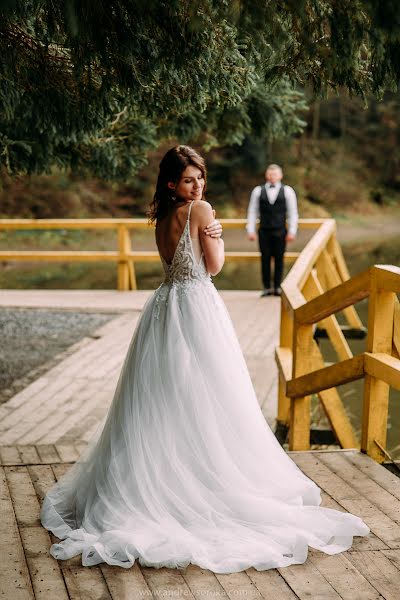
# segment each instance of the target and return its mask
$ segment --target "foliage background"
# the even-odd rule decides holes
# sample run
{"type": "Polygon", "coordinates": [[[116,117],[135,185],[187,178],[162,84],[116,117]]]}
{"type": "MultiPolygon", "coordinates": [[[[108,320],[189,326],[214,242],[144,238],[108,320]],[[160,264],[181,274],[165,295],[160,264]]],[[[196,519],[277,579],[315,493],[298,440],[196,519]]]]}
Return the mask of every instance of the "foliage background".
{"type": "Polygon", "coordinates": [[[282,139],[300,132],[303,126],[304,92],[326,96],[329,90],[342,90],[365,99],[369,94],[379,97],[387,90],[396,91],[400,73],[400,8],[396,0],[245,0],[111,0],[107,3],[95,3],[90,0],[1,0],[0,5],[0,162],[9,176],[48,172],[55,166],[81,176],[95,175],[104,179],[131,183],[147,161],[148,155],[170,139],[196,144],[203,150],[244,144],[247,138],[282,139]]]}

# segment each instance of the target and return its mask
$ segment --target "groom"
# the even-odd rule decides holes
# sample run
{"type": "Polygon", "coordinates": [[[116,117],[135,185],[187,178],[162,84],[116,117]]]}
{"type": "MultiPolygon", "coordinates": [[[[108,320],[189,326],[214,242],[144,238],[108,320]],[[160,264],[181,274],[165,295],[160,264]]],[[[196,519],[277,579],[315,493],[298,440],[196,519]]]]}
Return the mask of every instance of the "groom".
{"type": "Polygon", "coordinates": [[[283,274],[284,258],[286,242],[294,240],[297,232],[298,214],[296,193],[291,186],[281,184],[283,174],[280,165],[270,164],[265,171],[265,184],[256,186],[251,193],[248,209],[246,228],[249,240],[256,241],[256,221],[259,216],[260,221],[258,232],[259,247],[261,252],[263,289],[261,296],[275,295],[280,296],[282,291],[280,286],[283,274]],[[274,284],[271,288],[271,257],[274,258],[274,284]],[[286,224],[288,220],[288,229],[286,224]]]}

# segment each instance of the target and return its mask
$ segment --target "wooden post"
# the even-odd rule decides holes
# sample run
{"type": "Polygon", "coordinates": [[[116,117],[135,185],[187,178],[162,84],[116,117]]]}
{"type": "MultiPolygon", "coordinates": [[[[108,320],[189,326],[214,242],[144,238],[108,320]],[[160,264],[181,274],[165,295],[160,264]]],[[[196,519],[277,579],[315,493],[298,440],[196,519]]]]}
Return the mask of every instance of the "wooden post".
{"type": "MultiPolygon", "coordinates": [[[[339,285],[343,282],[330,255],[327,250],[323,250],[316,263],[317,272],[319,281],[321,282],[326,290],[330,289],[339,285]]],[[[363,325],[354,306],[349,306],[343,309],[343,312],[350,327],[358,329],[363,329],[363,325]]]]}
{"type": "Polygon", "coordinates": [[[341,247],[338,241],[337,241],[336,233],[331,236],[331,237],[327,245],[327,249],[333,261],[340,278],[342,282],[346,281],[350,279],[350,275],[343,254],[341,247]]]}
{"type": "MultiPolygon", "coordinates": [[[[129,274],[129,280],[130,284],[129,289],[132,290],[137,290],[137,285],[135,269],[134,261],[131,259],[127,259],[127,262],[129,274]]],[[[132,248],[131,243],[130,233],[128,228],[125,228],[125,244],[126,252],[130,252],[132,248]]]]}
{"type": "Polygon", "coordinates": [[[137,289],[135,274],[133,263],[133,261],[127,258],[126,254],[131,251],[131,245],[129,231],[125,225],[118,225],[118,249],[120,256],[118,262],[118,290],[123,291],[133,290],[137,289]]]}
{"type": "MultiPolygon", "coordinates": [[[[389,393],[389,384],[378,378],[365,373],[362,424],[361,451],[365,453],[378,462],[383,462],[385,455],[374,441],[375,439],[384,448],[386,447],[387,425],[389,393]]],[[[391,354],[392,350],[394,313],[396,293],[379,289],[376,280],[376,274],[372,271],[371,278],[371,291],[368,310],[368,321],[367,352],[373,352],[391,354]]]]}
{"type": "MultiPolygon", "coordinates": [[[[280,347],[284,347],[292,349],[293,335],[293,319],[284,296],[281,296],[281,309],[280,332],[280,347]]],[[[280,373],[278,383],[278,410],[277,421],[278,425],[288,425],[290,416],[290,399],[286,395],[286,382],[280,373]]]]}
{"type": "Polygon", "coordinates": [[[396,295],[395,299],[394,314],[393,342],[392,352],[395,357],[400,358],[400,303],[396,295]]]}
{"type": "MultiPolygon", "coordinates": [[[[320,327],[326,330],[339,360],[346,360],[352,357],[353,355],[346,339],[339,325],[335,315],[331,315],[319,323],[320,327]]],[[[313,269],[303,288],[302,292],[307,301],[308,301],[323,294],[324,292],[317,275],[316,269],[313,269]]]]}
{"type": "MultiPolygon", "coordinates": [[[[311,396],[305,397],[291,400],[290,409],[289,450],[310,450],[311,396]]],[[[294,321],[293,336],[293,366],[292,379],[308,373],[313,370],[313,325],[298,325],[294,321]]]]}

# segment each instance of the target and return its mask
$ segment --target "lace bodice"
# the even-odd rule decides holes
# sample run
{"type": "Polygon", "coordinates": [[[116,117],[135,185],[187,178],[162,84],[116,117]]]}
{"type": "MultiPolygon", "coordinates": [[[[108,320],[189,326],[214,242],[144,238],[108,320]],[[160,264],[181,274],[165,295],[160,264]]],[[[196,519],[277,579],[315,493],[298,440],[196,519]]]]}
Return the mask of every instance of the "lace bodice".
{"type": "MultiPolygon", "coordinates": [[[[199,239],[190,237],[190,214],[193,203],[192,201],[189,208],[186,224],[180,237],[172,260],[168,263],[160,253],[160,256],[165,275],[164,280],[155,293],[155,302],[154,317],[158,320],[162,308],[166,310],[168,303],[171,290],[175,289],[180,299],[196,286],[201,285],[213,285],[211,276],[207,270],[199,239]]],[[[211,295],[214,302],[215,296],[211,295]]]]}
{"type": "Polygon", "coordinates": [[[211,276],[208,272],[205,264],[203,252],[202,251],[199,258],[196,257],[194,244],[190,232],[190,215],[193,203],[192,201],[189,207],[187,220],[184,228],[177,245],[172,261],[169,263],[160,255],[165,274],[164,283],[170,284],[175,283],[190,285],[193,281],[211,280],[211,276]]]}

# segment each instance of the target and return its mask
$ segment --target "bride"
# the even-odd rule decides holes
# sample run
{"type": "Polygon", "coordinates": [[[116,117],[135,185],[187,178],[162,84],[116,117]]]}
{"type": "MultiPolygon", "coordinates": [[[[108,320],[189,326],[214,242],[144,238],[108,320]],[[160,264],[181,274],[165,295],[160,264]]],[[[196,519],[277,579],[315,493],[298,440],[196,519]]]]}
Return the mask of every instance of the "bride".
{"type": "Polygon", "coordinates": [[[76,463],[47,493],[41,509],[41,523],[61,540],[49,549],[53,557],[64,560],[82,553],[82,565],[89,566],[103,562],[128,568],[137,560],[142,566],[184,568],[190,563],[217,573],[232,573],[252,567],[263,570],[306,562],[308,545],[331,555],[351,548],[354,536],[366,536],[370,530],[360,517],[321,506],[320,488],[301,471],[282,448],[262,415],[242,352],[228,312],[210,277],[221,271],[224,261],[224,243],[211,206],[204,198],[206,175],[204,160],[191,147],[180,145],[169,150],[161,161],[156,190],[149,217],[156,222],[156,241],[165,273],[164,281],[147,300],[131,340],[107,416],[76,463]]]}

